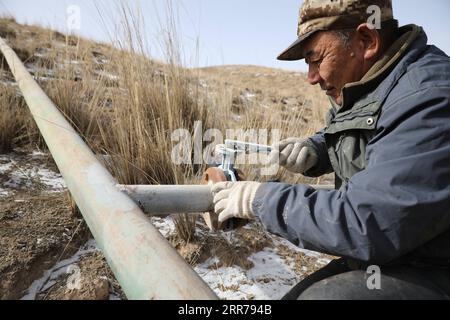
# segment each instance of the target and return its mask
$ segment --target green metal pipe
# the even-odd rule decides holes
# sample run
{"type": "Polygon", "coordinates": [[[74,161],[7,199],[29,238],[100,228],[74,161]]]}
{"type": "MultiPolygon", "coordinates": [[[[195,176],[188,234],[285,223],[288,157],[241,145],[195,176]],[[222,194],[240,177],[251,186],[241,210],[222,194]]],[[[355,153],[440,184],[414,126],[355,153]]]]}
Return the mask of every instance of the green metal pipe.
{"type": "Polygon", "coordinates": [[[13,50],[0,37],[0,48],[21,90],[29,108],[68,187],[102,252],[125,293],[129,299],[218,299],[213,291],[183,259],[150,222],[136,204],[125,194],[117,189],[117,182],[99,162],[91,151],[31,76],[13,50]]]}

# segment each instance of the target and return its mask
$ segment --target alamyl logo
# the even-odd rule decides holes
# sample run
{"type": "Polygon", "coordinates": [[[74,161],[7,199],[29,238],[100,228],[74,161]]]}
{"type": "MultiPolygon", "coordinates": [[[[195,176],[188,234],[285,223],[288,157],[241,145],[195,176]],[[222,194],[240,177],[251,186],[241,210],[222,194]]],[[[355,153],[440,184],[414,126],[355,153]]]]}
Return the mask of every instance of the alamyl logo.
{"type": "Polygon", "coordinates": [[[379,266],[373,265],[368,267],[367,272],[370,275],[367,280],[367,288],[370,290],[381,290],[381,270],[379,266]]]}
{"type": "Polygon", "coordinates": [[[208,319],[211,314],[213,307],[196,307],[190,306],[186,304],[184,307],[179,307],[178,314],[181,315],[204,315],[208,319]]]}

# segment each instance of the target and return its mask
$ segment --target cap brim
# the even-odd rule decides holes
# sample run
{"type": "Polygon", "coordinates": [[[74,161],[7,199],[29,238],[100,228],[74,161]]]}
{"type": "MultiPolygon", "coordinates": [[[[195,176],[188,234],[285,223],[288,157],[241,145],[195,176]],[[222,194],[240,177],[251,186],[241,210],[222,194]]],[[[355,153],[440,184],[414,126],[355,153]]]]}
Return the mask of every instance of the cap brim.
{"type": "Polygon", "coordinates": [[[302,54],[301,46],[305,40],[315,33],[320,30],[314,30],[302,36],[301,36],[277,57],[278,60],[287,61],[294,61],[304,59],[304,57],[302,54]]]}

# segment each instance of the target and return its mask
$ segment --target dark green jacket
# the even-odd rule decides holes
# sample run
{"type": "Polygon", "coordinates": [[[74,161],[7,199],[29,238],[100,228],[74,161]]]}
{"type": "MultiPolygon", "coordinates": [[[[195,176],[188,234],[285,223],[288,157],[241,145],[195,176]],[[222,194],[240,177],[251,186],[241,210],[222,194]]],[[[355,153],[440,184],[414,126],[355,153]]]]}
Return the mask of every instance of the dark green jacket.
{"type": "MultiPolygon", "coordinates": [[[[365,263],[385,264],[404,262],[450,266],[450,58],[436,47],[427,45],[427,37],[420,28],[418,35],[396,62],[363,84],[348,87],[343,90],[344,103],[340,109],[333,108],[329,115],[326,128],[311,138],[310,142],[319,155],[320,163],[307,173],[312,177],[335,171],[337,191],[316,190],[304,185],[292,185],[277,183],[264,184],[258,190],[252,207],[268,230],[285,238],[303,248],[345,257],[365,263]]],[[[405,32],[417,26],[402,28],[405,32]]]]}

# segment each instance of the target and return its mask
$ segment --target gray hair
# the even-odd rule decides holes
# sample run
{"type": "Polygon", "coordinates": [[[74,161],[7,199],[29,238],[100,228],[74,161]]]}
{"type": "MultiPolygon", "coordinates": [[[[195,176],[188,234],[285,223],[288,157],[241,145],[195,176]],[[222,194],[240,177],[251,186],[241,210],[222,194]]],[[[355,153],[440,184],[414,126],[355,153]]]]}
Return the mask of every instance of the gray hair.
{"type": "MultiPolygon", "coordinates": [[[[377,30],[380,36],[382,42],[383,52],[397,39],[399,30],[398,21],[396,20],[390,20],[382,23],[381,29],[377,30]]],[[[355,29],[344,29],[340,30],[334,30],[332,31],[344,46],[348,49],[350,48],[351,40],[354,35],[356,31],[355,29]]]]}
{"type": "Polygon", "coordinates": [[[345,47],[348,49],[350,48],[351,40],[355,32],[355,30],[351,29],[345,29],[341,30],[334,30],[332,31],[340,41],[343,45],[345,47]]]}

